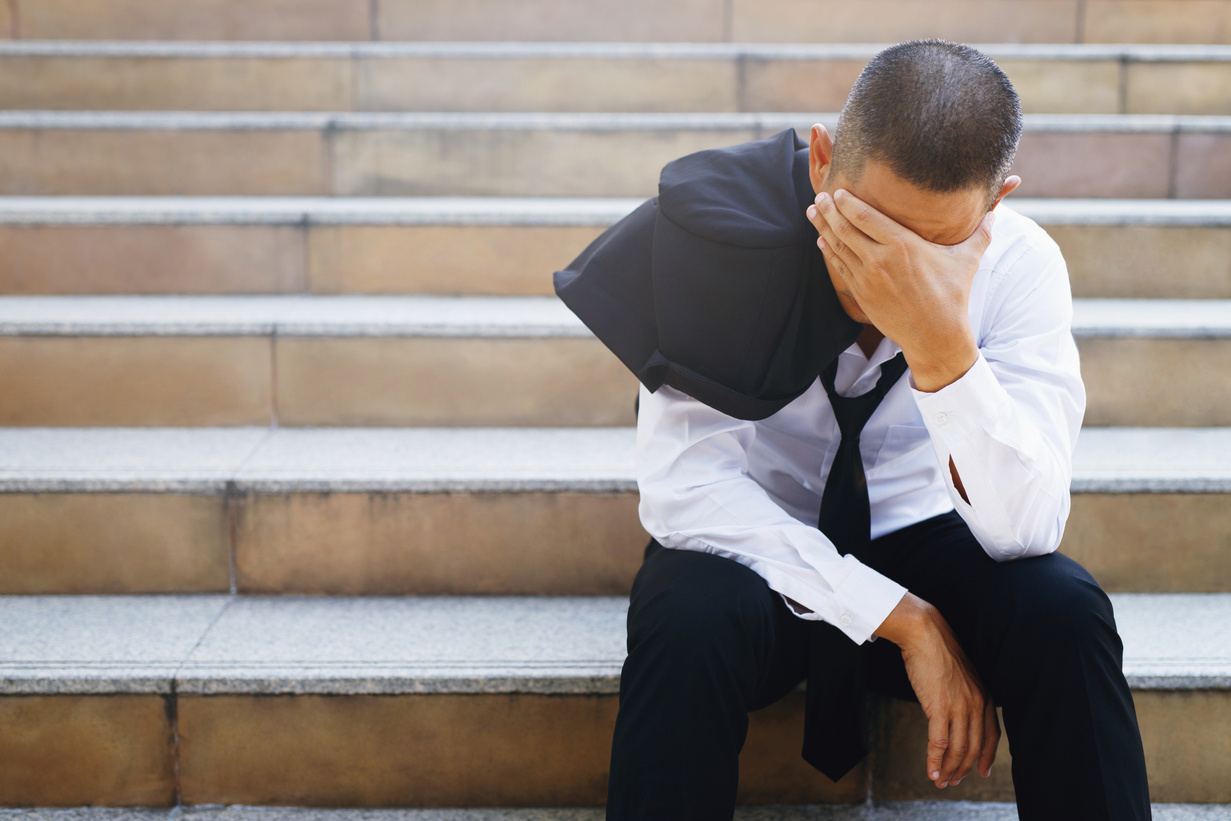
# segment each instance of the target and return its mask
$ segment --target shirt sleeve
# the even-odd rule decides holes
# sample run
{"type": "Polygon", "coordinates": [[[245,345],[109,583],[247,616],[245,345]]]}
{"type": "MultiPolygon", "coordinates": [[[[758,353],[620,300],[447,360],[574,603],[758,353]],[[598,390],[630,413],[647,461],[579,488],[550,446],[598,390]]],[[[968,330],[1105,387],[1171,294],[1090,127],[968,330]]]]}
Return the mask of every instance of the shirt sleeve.
{"type": "Polygon", "coordinates": [[[1071,332],[1072,302],[1066,266],[1054,242],[1033,247],[1003,272],[992,272],[991,292],[980,335],[978,359],[965,375],[937,392],[925,393],[910,387],[928,431],[953,503],[987,554],[998,561],[1045,554],[1059,547],[1069,511],[1072,456],[1085,408],[1085,390],[1081,380],[1077,349],[1071,332]],[[951,458],[969,502],[957,491],[949,467],[951,458]]]}
{"type": "Polygon", "coordinates": [[[735,560],[760,575],[771,589],[813,611],[802,613],[787,603],[792,612],[803,619],[827,621],[857,643],[867,641],[906,593],[905,588],[848,555],[842,556],[816,526],[801,522],[786,512],[748,474],[747,448],[756,435],[754,424],[727,416],[665,385],[653,393],[641,386],[637,431],[636,470],[641,497],[639,511],[643,527],[664,546],[711,553],[735,560]]]}

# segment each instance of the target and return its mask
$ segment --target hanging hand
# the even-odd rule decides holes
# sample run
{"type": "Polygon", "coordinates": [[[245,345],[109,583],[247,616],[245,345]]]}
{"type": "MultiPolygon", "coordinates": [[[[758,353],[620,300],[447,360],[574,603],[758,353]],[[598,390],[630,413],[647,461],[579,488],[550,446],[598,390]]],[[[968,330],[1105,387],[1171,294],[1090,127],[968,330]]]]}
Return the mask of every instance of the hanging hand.
{"type": "Polygon", "coordinates": [[[874,633],[899,645],[910,682],[928,719],[927,776],[939,789],[958,784],[976,765],[982,777],[989,777],[1000,736],[1000,728],[994,705],[971,662],[962,649],[947,622],[936,608],[917,596],[908,593],[874,633]]]}

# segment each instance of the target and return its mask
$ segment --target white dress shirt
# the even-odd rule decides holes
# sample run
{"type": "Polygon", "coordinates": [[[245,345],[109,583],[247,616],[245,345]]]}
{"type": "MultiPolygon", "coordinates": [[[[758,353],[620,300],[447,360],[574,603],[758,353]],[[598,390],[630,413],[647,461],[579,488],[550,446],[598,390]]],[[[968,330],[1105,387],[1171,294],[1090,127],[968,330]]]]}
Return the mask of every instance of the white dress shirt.
{"type": "MultiPolygon", "coordinates": [[[[1086,403],[1071,326],[1072,302],[1066,267],[1058,247],[1036,223],[1000,204],[992,238],[973,283],[968,315],[981,353],[973,367],[958,380],[933,394],[917,391],[908,371],[889,391],[862,431],[860,447],[868,484],[872,539],[956,508],[988,555],[999,561],[1048,553],[1058,548],[1070,507],[1071,459],[1086,403]],[[970,503],[957,492],[948,468],[952,458],[970,503]]],[[[641,524],[664,547],[709,552],[739,561],[763,577],[770,588],[812,610],[796,616],[833,623],[855,642],[868,641],[907,590],[849,555],[842,556],[817,526],[822,493],[841,435],[819,378],[806,392],[777,413],[758,422],[738,421],[665,385],[653,394],[641,385],[636,454],[641,524]]],[[[869,359],[855,343],[839,356],[835,387],[840,395],[860,395],[875,386],[882,365],[901,349],[885,338],[869,359]]]]}

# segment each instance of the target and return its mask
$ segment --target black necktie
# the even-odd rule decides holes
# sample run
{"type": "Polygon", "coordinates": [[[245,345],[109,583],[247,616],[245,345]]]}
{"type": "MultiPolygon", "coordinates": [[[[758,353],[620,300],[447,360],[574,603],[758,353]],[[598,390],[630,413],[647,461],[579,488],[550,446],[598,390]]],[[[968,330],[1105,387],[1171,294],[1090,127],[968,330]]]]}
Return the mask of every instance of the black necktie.
{"type": "MultiPolygon", "coordinates": [[[[803,759],[836,782],[866,756],[863,703],[864,683],[861,647],[832,625],[815,621],[811,626],[809,673],[807,678],[803,759]]],[[[820,374],[841,432],[841,440],[824,488],[818,526],[842,554],[858,553],[870,543],[870,508],[865,474],[859,447],[861,431],[889,389],[897,382],[908,367],[901,352],[881,366],[881,376],[873,390],[857,397],[840,397],[833,386],[838,363],[836,358],[820,374]]]]}

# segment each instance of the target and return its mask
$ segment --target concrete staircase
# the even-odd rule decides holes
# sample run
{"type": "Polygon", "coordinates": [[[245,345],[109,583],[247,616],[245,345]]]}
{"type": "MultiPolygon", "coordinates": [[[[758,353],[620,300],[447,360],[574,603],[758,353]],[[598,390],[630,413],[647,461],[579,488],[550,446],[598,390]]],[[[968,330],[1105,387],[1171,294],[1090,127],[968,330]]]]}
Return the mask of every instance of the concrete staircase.
{"type": "MultiPolygon", "coordinates": [[[[1231,0],[700,0],[507,3],[503,0],[14,0],[0,5],[0,159],[0,808],[0,817],[228,821],[576,821],[602,818],[629,587],[643,550],[632,464],[633,379],[550,294],[550,273],[653,191],[659,166],[682,153],[833,120],[851,82],[878,42],[932,35],[983,43],[1016,81],[1029,117],[1016,170],[1027,180],[1009,203],[1047,227],[1069,260],[1089,407],[1075,462],[1073,510],[1063,547],[1111,591],[1144,737],[1157,819],[1231,819],[1231,118],[1231,0]]],[[[926,730],[916,705],[878,703],[874,755],[835,786],[801,760],[803,692],[754,714],[741,762],[742,821],[1014,819],[1007,740],[992,776],[939,792],[919,775],[926,730]]]]}
{"type": "MultiPolygon", "coordinates": [[[[366,112],[350,113],[251,112],[13,112],[0,113],[0,176],[4,194],[238,195],[586,196],[598,191],[611,196],[645,197],[654,193],[661,165],[683,153],[765,137],[791,127],[805,129],[818,119],[834,128],[835,114],[639,114],[366,112]]],[[[1023,197],[1231,197],[1231,118],[1175,115],[1030,114],[1014,166],[1023,178],[1023,197]]]]}

